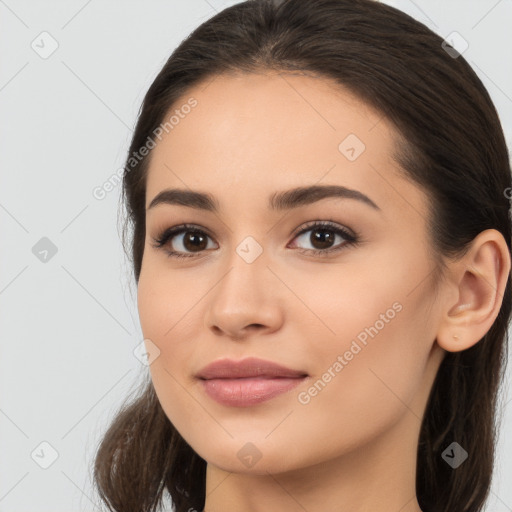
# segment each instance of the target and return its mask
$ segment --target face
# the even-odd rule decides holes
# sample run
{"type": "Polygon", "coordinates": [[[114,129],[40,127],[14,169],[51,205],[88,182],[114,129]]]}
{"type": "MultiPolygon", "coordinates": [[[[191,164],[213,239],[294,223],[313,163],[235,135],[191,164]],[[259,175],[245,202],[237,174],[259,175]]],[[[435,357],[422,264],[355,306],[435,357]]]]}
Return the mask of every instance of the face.
{"type": "Polygon", "coordinates": [[[393,155],[395,132],[382,116],[344,90],[324,78],[287,74],[249,74],[218,77],[189,91],[173,108],[183,112],[178,121],[158,142],[152,153],[146,188],[146,239],[138,290],[138,308],[147,350],[154,357],[150,370],[155,391],[168,418],[194,450],[209,463],[232,472],[273,473],[302,468],[338,457],[365,446],[401,425],[403,435],[416,442],[423,409],[441,358],[435,342],[438,311],[432,286],[432,270],[427,233],[427,197],[422,190],[400,177],[393,155]],[[299,372],[302,378],[217,379],[206,382],[196,376],[208,364],[225,358],[238,361],[251,357],[260,358],[299,372]],[[216,209],[171,194],[149,207],[166,188],[209,195],[216,209]],[[320,187],[303,194],[281,194],[302,187],[320,187]],[[206,390],[217,390],[223,400],[214,399],[206,390]],[[182,227],[162,241],[166,230],[182,227]],[[181,108],[194,98],[194,108],[181,108]],[[254,399],[260,390],[266,399],[254,399]]]}

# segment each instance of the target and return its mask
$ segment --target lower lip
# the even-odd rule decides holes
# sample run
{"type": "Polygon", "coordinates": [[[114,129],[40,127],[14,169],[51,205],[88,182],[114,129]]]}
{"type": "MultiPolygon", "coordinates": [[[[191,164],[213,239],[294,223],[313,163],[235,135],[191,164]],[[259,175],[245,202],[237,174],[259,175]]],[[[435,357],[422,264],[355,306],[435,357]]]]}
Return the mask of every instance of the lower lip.
{"type": "Polygon", "coordinates": [[[206,393],[214,400],[223,405],[239,407],[246,407],[258,404],[271,399],[294,388],[306,380],[307,377],[295,378],[254,378],[220,379],[201,380],[202,385],[206,393]]]}

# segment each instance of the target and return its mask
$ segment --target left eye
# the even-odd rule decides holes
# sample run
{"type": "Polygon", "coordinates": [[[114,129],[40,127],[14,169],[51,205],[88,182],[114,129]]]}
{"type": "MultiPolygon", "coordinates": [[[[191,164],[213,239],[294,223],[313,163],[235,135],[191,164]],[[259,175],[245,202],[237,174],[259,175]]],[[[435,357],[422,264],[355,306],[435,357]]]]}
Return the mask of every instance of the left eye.
{"type": "MultiPolygon", "coordinates": [[[[313,254],[323,256],[341,249],[348,245],[355,245],[358,239],[357,236],[353,235],[339,225],[332,223],[318,222],[314,222],[304,228],[295,236],[293,240],[301,240],[314,244],[313,248],[298,248],[301,253],[313,254]],[[333,249],[332,245],[336,240],[336,236],[341,237],[346,242],[337,245],[333,249]],[[305,235],[310,232],[309,236],[305,235]]],[[[158,238],[154,239],[155,244],[154,247],[158,249],[170,246],[173,248],[164,248],[169,257],[192,257],[206,249],[210,249],[213,247],[208,247],[208,240],[212,238],[202,230],[192,225],[183,225],[165,230],[158,238]],[[178,238],[178,250],[174,249],[173,239],[178,238]]]]}
{"type": "Polygon", "coordinates": [[[301,230],[295,239],[299,240],[303,238],[305,242],[312,244],[313,248],[300,251],[302,252],[311,252],[315,254],[324,254],[334,252],[340,250],[345,246],[355,244],[357,241],[357,237],[353,235],[343,228],[335,224],[327,223],[319,223],[317,222],[301,230]],[[340,245],[332,247],[336,239],[336,237],[344,239],[346,241],[340,245]]]}

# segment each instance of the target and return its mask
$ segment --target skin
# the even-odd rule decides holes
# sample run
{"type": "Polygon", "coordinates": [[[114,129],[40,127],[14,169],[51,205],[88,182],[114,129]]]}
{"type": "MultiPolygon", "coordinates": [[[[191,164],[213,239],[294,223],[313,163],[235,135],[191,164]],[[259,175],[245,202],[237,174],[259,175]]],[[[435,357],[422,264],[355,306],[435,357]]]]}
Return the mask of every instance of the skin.
{"type": "MultiPolygon", "coordinates": [[[[430,244],[427,234],[428,199],[423,190],[401,177],[392,155],[396,132],[386,119],[346,91],[322,77],[264,72],[216,77],[188,91],[172,109],[194,97],[199,104],[159,141],[152,151],[146,191],[146,206],[165,188],[194,189],[214,195],[221,207],[218,215],[181,205],[161,204],[146,211],[146,242],[138,288],[138,311],[148,351],[161,351],[149,368],[154,386],[165,413],[186,441],[207,463],[205,511],[240,512],[287,511],[420,512],[415,492],[416,452],[421,422],[433,380],[446,351],[464,350],[477,343],[492,325],[498,313],[511,261],[502,235],[494,229],[481,232],[463,259],[448,262],[448,271],[435,294],[430,244]],[[238,360],[251,355],[309,373],[309,381],[260,405],[243,408],[220,405],[205,394],[194,374],[210,362],[226,357],[238,360]],[[339,184],[365,193],[379,206],[380,212],[357,200],[329,198],[288,211],[277,212],[267,209],[267,198],[275,192],[313,184],[339,184]],[[329,221],[359,234],[360,242],[325,257],[298,252],[321,247],[312,243],[311,232],[294,237],[295,230],[314,220],[329,221]],[[326,386],[305,405],[298,400],[348,349],[360,333],[374,324],[396,302],[402,309],[380,329],[326,386]],[[204,230],[209,244],[199,254],[183,244],[184,235],[176,235],[166,247],[193,255],[189,258],[172,258],[152,245],[162,230],[187,222],[204,230]],[[337,147],[352,132],[367,146],[355,161],[349,161],[337,147]],[[264,251],[249,265],[235,250],[248,235],[254,238],[264,251]],[[248,468],[236,453],[250,441],[262,457],[248,468]]],[[[337,235],[331,246],[343,246],[345,239],[337,235]]]]}

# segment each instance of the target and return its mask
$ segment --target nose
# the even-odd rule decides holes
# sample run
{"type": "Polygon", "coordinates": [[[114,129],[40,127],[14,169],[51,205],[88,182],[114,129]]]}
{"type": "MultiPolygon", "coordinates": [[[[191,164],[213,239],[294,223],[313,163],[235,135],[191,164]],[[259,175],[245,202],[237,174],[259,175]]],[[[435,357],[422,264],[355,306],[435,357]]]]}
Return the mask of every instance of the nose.
{"type": "Polygon", "coordinates": [[[283,286],[268,267],[266,258],[261,256],[250,264],[236,253],[229,261],[230,266],[216,282],[210,292],[206,297],[207,303],[205,315],[205,327],[218,336],[225,336],[238,340],[245,339],[253,333],[267,334],[279,329],[283,319],[282,302],[280,298],[280,290],[283,286]]]}

